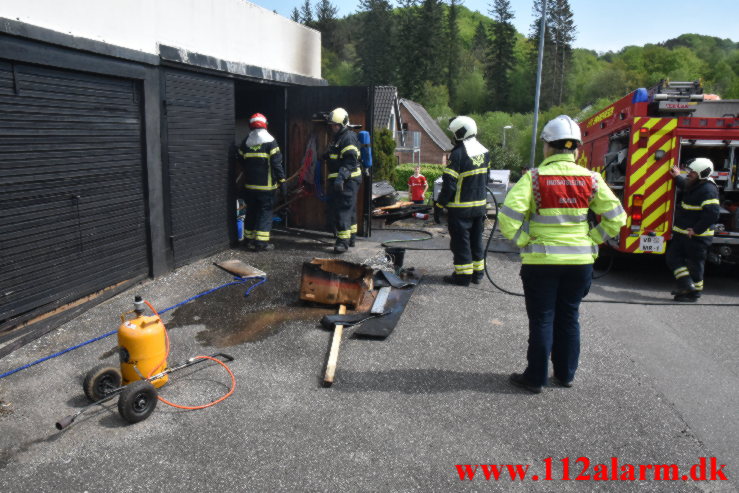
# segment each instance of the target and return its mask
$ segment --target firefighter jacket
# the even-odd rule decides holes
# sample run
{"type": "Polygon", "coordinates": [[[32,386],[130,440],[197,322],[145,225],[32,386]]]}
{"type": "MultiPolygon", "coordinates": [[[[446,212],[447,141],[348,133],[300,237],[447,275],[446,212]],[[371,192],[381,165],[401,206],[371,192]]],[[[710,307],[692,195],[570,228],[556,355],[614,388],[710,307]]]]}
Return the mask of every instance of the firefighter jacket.
{"type": "Polygon", "coordinates": [[[437,205],[448,209],[449,213],[465,218],[484,216],[486,212],[486,186],[490,163],[489,152],[480,146],[480,149],[484,151],[472,157],[469,156],[466,147],[463,142],[458,142],[451,152],[449,163],[444,170],[442,178],[442,188],[436,201],[437,205]]]}
{"type": "Polygon", "coordinates": [[[282,156],[277,142],[273,139],[261,143],[258,141],[252,145],[247,144],[252,143],[247,137],[238,149],[238,154],[243,160],[243,169],[245,177],[244,186],[247,190],[260,191],[271,191],[276,189],[285,178],[285,174],[282,161],[282,156]]]}
{"type": "Polygon", "coordinates": [[[359,164],[359,144],[356,134],[347,127],[343,127],[335,136],[328,150],[328,179],[332,179],[339,183],[343,183],[351,178],[361,183],[361,170],[359,164]]]}
{"type": "Polygon", "coordinates": [[[544,160],[540,167],[525,174],[508,193],[499,215],[501,231],[507,238],[512,239],[521,250],[522,264],[545,264],[576,265],[593,263],[598,253],[598,246],[609,238],[615,237],[626,222],[626,214],[621,204],[599,174],[577,165],[573,154],[556,154],[544,160]],[[601,217],[601,222],[592,228],[588,221],[589,209],[601,217]]]}
{"type": "Polygon", "coordinates": [[[696,236],[712,237],[714,233],[714,225],[718,220],[720,212],[718,188],[712,180],[701,180],[688,187],[685,179],[682,175],[675,178],[677,189],[683,191],[678,197],[673,227],[673,231],[687,235],[687,229],[692,228],[696,236]]]}

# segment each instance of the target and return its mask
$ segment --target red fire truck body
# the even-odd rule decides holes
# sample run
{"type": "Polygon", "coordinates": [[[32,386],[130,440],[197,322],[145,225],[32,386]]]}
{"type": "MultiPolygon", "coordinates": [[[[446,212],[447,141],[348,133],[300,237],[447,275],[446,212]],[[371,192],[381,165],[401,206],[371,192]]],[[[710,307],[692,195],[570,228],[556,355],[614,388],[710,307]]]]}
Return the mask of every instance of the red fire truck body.
{"type": "Polygon", "coordinates": [[[663,82],[650,90],[640,88],[600,111],[580,124],[583,138],[583,146],[578,163],[600,173],[622,202],[628,216],[627,223],[612,247],[621,252],[663,254],[672,235],[672,225],[676,202],[676,190],[669,170],[674,164],[682,168],[695,157],[706,157],[712,160],[715,170],[712,176],[720,190],[721,214],[709,260],[714,263],[737,263],[739,259],[739,222],[736,215],[739,202],[739,181],[737,177],[737,162],[739,158],[739,100],[706,100],[699,82],[663,82]]]}

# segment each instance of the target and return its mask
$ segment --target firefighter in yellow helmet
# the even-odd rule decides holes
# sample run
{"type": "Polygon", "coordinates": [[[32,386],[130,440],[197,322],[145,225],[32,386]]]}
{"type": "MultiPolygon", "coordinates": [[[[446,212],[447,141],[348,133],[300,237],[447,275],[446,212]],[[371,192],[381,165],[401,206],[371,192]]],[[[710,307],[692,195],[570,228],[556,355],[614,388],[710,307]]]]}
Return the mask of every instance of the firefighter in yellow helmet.
{"type": "Polygon", "coordinates": [[[333,138],[328,151],[328,183],[327,187],[329,211],[329,228],[336,233],[336,241],[334,247],[334,253],[345,253],[349,247],[354,247],[357,230],[356,210],[357,196],[362,179],[359,157],[359,144],[356,134],[349,127],[349,115],[343,108],[335,108],[328,116],[327,121],[333,134],[333,138]]]}
{"type": "Polygon", "coordinates": [[[676,183],[676,188],[679,192],[673,227],[673,234],[665,258],[667,265],[672,271],[678,286],[677,290],[672,292],[675,301],[686,302],[695,302],[701,295],[703,288],[703,272],[708,250],[712,244],[714,232],[714,224],[719,220],[720,210],[718,187],[712,179],[713,163],[709,158],[700,157],[693,160],[688,166],[689,174],[685,177],[681,176],[678,167],[673,167],[670,172],[676,183]]]}
{"type": "Polygon", "coordinates": [[[548,122],[542,130],[541,137],[544,142],[544,160],[539,166],[525,174],[508,193],[500,212],[500,227],[503,234],[521,248],[522,265],[520,275],[522,279],[529,324],[527,366],[524,372],[510,375],[512,384],[534,393],[540,393],[548,378],[548,362],[551,356],[555,384],[570,388],[578,366],[580,347],[579,304],[589,290],[592,277],[592,265],[598,254],[598,245],[619,233],[626,220],[625,210],[600,175],[576,164],[581,138],[579,126],[569,116],[562,115],[548,122]],[[602,217],[599,224],[591,226],[588,221],[588,210],[602,217]]]}

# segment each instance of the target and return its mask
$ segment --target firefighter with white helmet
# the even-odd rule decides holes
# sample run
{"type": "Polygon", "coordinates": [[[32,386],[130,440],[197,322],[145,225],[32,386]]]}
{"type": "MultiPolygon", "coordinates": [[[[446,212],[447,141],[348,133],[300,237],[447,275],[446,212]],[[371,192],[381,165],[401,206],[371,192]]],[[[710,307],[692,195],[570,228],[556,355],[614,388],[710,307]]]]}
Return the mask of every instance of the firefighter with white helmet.
{"type": "Polygon", "coordinates": [[[486,211],[486,186],[490,162],[489,151],[476,139],[477,129],[475,121],[467,116],[457,116],[450,121],[449,130],[453,136],[455,144],[442,177],[443,184],[435,205],[435,217],[441,207],[448,210],[448,226],[450,237],[450,247],[453,255],[454,273],[443,278],[444,282],[456,285],[469,286],[470,282],[478,283],[483,279],[485,254],[482,236],[486,211]]]}
{"type": "Polygon", "coordinates": [[[349,247],[354,247],[357,230],[356,209],[357,196],[362,179],[362,174],[359,159],[359,144],[356,134],[349,127],[349,117],[347,111],[342,108],[336,108],[328,114],[327,121],[333,133],[333,139],[327,152],[328,176],[329,226],[336,233],[336,241],[334,247],[334,253],[345,253],[349,247]]]}
{"type": "Polygon", "coordinates": [[[589,289],[592,276],[592,265],[598,254],[598,245],[617,235],[626,222],[626,214],[619,200],[608,187],[600,175],[576,164],[578,149],[582,142],[579,125],[569,117],[561,114],[543,127],[541,137],[544,142],[544,159],[540,166],[524,174],[507,195],[499,216],[501,232],[521,249],[522,266],[520,274],[522,278],[529,324],[527,367],[523,373],[513,373],[510,378],[512,384],[534,393],[540,393],[548,378],[548,362],[551,356],[554,373],[553,383],[570,388],[578,366],[580,349],[579,304],[589,289]],[[589,210],[602,217],[600,223],[593,226],[587,221],[589,210]]]}
{"type": "Polygon", "coordinates": [[[244,234],[247,248],[257,251],[270,250],[274,248],[273,244],[269,243],[272,224],[272,217],[274,198],[274,192],[285,180],[285,175],[280,148],[274,138],[267,130],[267,119],[262,113],[255,113],[250,117],[249,124],[251,131],[238,148],[238,155],[241,159],[241,165],[244,177],[244,197],[246,204],[246,215],[244,227],[244,234]]]}
{"type": "Polygon", "coordinates": [[[686,178],[681,176],[679,168],[673,166],[670,172],[674,178],[678,192],[677,204],[672,231],[673,235],[665,259],[677,282],[677,290],[672,292],[676,301],[685,302],[696,302],[703,290],[703,272],[708,250],[712,244],[714,232],[714,225],[718,220],[720,212],[718,188],[712,178],[713,164],[709,158],[699,157],[690,162],[687,167],[689,172],[686,178]]]}

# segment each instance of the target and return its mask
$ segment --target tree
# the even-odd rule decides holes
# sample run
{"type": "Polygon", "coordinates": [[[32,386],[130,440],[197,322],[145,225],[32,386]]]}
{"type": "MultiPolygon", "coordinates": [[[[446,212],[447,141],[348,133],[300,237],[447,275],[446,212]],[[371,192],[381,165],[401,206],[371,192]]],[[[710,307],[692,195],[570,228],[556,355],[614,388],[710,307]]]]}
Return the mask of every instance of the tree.
{"type": "Polygon", "coordinates": [[[416,53],[416,70],[421,81],[430,81],[436,85],[444,83],[444,75],[443,62],[445,58],[443,45],[445,37],[438,35],[444,32],[444,13],[442,0],[423,0],[417,20],[418,24],[415,30],[414,48],[416,53]]]}
{"type": "Polygon", "coordinates": [[[398,0],[400,7],[397,12],[397,28],[394,60],[397,68],[396,85],[400,94],[409,99],[417,99],[420,94],[423,80],[418,75],[416,67],[418,55],[415,53],[418,27],[418,0],[398,0]]]}
{"type": "Polygon", "coordinates": [[[505,110],[510,108],[509,100],[510,94],[510,79],[509,75],[514,63],[514,48],[516,41],[516,30],[511,21],[514,17],[509,0],[494,0],[490,13],[496,22],[492,28],[492,40],[488,54],[486,77],[488,88],[490,105],[493,110],[505,110]]]}
{"type": "Polygon", "coordinates": [[[396,145],[390,130],[386,128],[374,133],[374,143],[373,147],[375,152],[373,168],[373,181],[386,181],[393,183],[395,175],[395,169],[397,165],[397,160],[394,154],[396,145]]]}
{"type": "Polygon", "coordinates": [[[336,15],[338,11],[337,7],[332,4],[329,0],[319,0],[315,7],[316,13],[316,21],[314,24],[315,28],[321,32],[322,46],[327,49],[334,50],[334,46],[337,44],[336,35],[337,22],[336,15]]]}
{"type": "Polygon", "coordinates": [[[305,0],[301,8],[300,13],[300,20],[303,24],[308,26],[312,26],[313,22],[313,15],[312,8],[310,0],[305,0]]]}
{"type": "Polygon", "coordinates": [[[290,18],[295,22],[300,22],[301,20],[300,11],[296,8],[298,7],[294,7],[292,11],[291,16],[290,18]]]}
{"type": "Polygon", "coordinates": [[[486,60],[486,54],[489,48],[490,40],[486,28],[481,20],[477,25],[471,43],[471,50],[474,56],[479,60],[486,60]]]}
{"type": "MultiPolygon", "coordinates": [[[[542,108],[548,108],[557,104],[562,104],[566,93],[567,75],[572,57],[572,43],[575,38],[576,30],[568,0],[549,0],[545,21],[544,52],[544,63],[542,69],[541,92],[540,101],[542,108]]],[[[532,72],[535,77],[543,4],[542,0],[534,0],[534,16],[536,20],[531,26],[532,55],[530,59],[532,63],[532,72]]]]}
{"type": "Polygon", "coordinates": [[[392,13],[392,8],[388,0],[360,0],[359,8],[362,14],[360,28],[360,42],[361,48],[358,52],[360,71],[363,83],[367,85],[389,85],[395,80],[395,72],[394,47],[392,41],[394,37],[394,19],[392,13]]]}
{"type": "Polygon", "coordinates": [[[447,67],[446,72],[446,83],[450,102],[456,101],[457,88],[459,76],[460,58],[461,45],[460,42],[460,34],[458,22],[458,0],[450,0],[450,4],[448,8],[447,17],[446,42],[447,47],[446,60],[447,67]]]}
{"type": "Polygon", "coordinates": [[[551,22],[552,36],[557,57],[555,61],[555,72],[552,85],[555,98],[555,104],[562,105],[566,87],[567,73],[570,68],[572,57],[572,44],[576,38],[576,27],[574,23],[574,18],[569,4],[569,0],[553,0],[553,4],[551,12],[551,22]]]}

